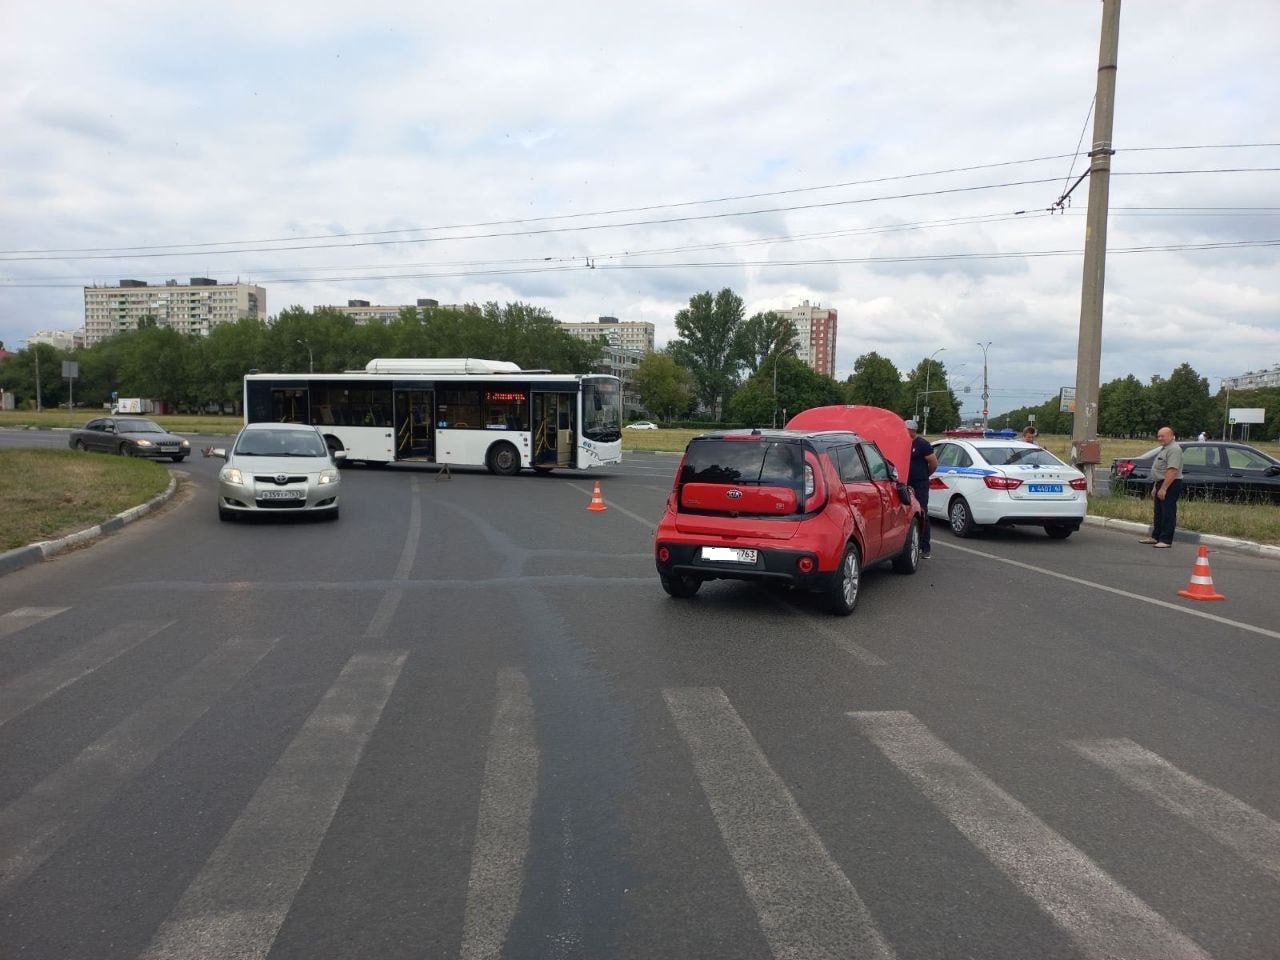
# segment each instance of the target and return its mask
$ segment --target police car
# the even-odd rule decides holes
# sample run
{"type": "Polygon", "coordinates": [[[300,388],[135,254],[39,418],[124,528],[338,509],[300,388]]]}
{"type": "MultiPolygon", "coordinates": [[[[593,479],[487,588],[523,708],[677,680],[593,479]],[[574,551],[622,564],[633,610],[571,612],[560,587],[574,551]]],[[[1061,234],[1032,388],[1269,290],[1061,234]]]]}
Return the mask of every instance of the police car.
{"type": "Polygon", "coordinates": [[[1050,537],[1064,540],[1080,527],[1087,510],[1086,481],[1082,473],[1037,445],[1014,439],[945,439],[932,444],[939,463],[930,480],[928,516],[946,520],[956,536],[967,537],[982,525],[1009,524],[1042,526],[1050,537]]]}

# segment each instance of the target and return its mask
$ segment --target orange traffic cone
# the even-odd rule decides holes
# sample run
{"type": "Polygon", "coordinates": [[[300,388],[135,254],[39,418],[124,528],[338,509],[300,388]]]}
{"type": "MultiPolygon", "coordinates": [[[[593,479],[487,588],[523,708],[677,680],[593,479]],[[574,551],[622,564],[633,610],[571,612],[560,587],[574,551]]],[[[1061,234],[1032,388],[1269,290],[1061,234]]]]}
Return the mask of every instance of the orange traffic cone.
{"type": "Polygon", "coordinates": [[[606,510],[607,508],[603,500],[600,481],[596,480],[594,484],[594,488],[591,501],[587,509],[593,512],[601,512],[606,510]]]}
{"type": "Polygon", "coordinates": [[[1177,595],[1191,599],[1206,601],[1221,601],[1227,599],[1222,595],[1217,593],[1214,587],[1207,557],[1207,548],[1202,545],[1199,549],[1187,589],[1179,590],[1177,595]]]}

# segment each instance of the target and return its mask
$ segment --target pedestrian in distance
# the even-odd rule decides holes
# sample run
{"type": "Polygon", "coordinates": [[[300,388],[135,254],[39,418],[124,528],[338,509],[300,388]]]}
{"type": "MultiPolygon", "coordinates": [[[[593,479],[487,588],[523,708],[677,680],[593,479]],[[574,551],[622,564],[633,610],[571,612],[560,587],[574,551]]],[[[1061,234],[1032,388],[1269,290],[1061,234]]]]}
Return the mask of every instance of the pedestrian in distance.
{"type": "Polygon", "coordinates": [[[920,546],[922,558],[931,558],[931,549],[930,522],[928,516],[929,486],[930,476],[937,467],[937,458],[930,443],[918,433],[919,427],[914,418],[904,421],[911,440],[908,482],[921,506],[923,514],[920,546]]]}
{"type": "Polygon", "coordinates": [[[1197,435],[1197,442],[1205,442],[1207,438],[1206,432],[1203,430],[1197,435]]]}
{"type": "Polygon", "coordinates": [[[1159,548],[1168,548],[1172,546],[1176,524],[1178,500],[1182,486],[1183,462],[1183,452],[1170,426],[1164,426],[1157,431],[1157,439],[1161,446],[1152,467],[1154,515],[1153,528],[1150,536],[1139,541],[1159,548]]]}
{"type": "Polygon", "coordinates": [[[1021,439],[1026,442],[1038,445],[1038,431],[1035,426],[1029,424],[1022,429],[1021,439]]]}

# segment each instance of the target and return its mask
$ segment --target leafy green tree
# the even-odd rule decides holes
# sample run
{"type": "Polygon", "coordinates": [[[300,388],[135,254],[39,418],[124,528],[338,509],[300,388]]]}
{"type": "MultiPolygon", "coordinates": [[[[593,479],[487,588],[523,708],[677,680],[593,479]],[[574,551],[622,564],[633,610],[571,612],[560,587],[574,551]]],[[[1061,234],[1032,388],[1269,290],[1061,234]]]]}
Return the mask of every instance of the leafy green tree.
{"type": "Polygon", "coordinates": [[[798,348],[798,334],[796,326],[792,320],[773,311],[755,314],[743,323],[739,333],[738,354],[751,375],[768,368],[775,358],[783,356],[794,356],[798,348]]]}
{"type": "Polygon", "coordinates": [[[816,372],[798,358],[785,356],[778,359],[776,404],[773,389],[774,377],[771,369],[763,369],[747,380],[733,396],[728,406],[734,420],[760,427],[774,426],[775,409],[778,427],[784,426],[788,419],[801,411],[815,407],[841,404],[842,398],[838,384],[831,378],[816,372]]]}
{"type": "Polygon", "coordinates": [[[1216,407],[1209,395],[1208,380],[1199,376],[1189,363],[1183,363],[1164,381],[1154,388],[1160,425],[1170,425],[1177,436],[1184,438],[1196,436],[1200,431],[1209,428],[1216,418],[1216,407]]]}
{"type": "Polygon", "coordinates": [[[675,322],[679,337],[669,345],[672,356],[691,372],[699,400],[711,410],[714,418],[720,420],[722,405],[736,383],[741,351],[740,333],[744,314],[742,299],[726,287],[713,296],[708,290],[690,297],[689,306],[676,313],[675,322]]]}
{"type": "Polygon", "coordinates": [[[842,392],[847,403],[861,405],[868,405],[893,410],[899,407],[903,389],[901,374],[891,360],[873,351],[858,357],[854,365],[854,372],[846,380],[842,392]]]}
{"type": "Polygon", "coordinates": [[[958,427],[960,423],[960,404],[954,393],[947,385],[945,365],[939,360],[925,358],[911,371],[902,387],[897,409],[904,417],[916,417],[924,428],[926,419],[928,429],[934,433],[958,427]],[[926,406],[930,409],[927,417],[924,412],[926,406]]]}
{"type": "Polygon", "coordinates": [[[645,355],[634,376],[633,384],[645,409],[658,418],[668,420],[688,409],[693,398],[692,378],[687,370],[676,363],[669,353],[656,352],[645,355]]]}

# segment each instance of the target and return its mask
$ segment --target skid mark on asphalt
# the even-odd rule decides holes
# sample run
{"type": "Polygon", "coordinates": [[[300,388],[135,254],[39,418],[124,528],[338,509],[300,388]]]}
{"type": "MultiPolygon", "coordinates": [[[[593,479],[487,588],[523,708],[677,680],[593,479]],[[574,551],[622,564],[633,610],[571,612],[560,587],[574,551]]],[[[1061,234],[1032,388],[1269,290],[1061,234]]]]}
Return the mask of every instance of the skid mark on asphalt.
{"type": "Polygon", "coordinates": [[[324,837],[367,743],[397,682],[407,651],[361,653],[352,657],[187,890],[140,960],[203,960],[207,958],[265,958],[324,837]]]}
{"type": "Polygon", "coordinates": [[[1062,929],[1087,957],[1103,960],[1122,956],[1130,960],[1209,960],[1206,953],[1089,858],[934,735],[910,713],[901,711],[849,712],[865,736],[949,819],[954,826],[1062,929]]]}
{"type": "Polygon", "coordinates": [[[275,640],[233,640],[214,651],[160,694],[0,812],[0,896],[5,894],[43,863],[127,783],[150,764],[259,662],[275,644],[275,640]]]}
{"type": "MultiPolygon", "coordinates": [[[[782,598],[770,594],[766,594],[777,605],[792,615],[803,620],[807,628],[831,641],[841,650],[865,666],[879,667],[888,666],[887,661],[866,648],[857,643],[844,633],[809,616],[788,603],[782,598]]],[[[845,623],[851,622],[846,618],[845,623]]]]}
{"type": "Polygon", "coordinates": [[[5,724],[59,691],[107,664],[136,646],[178,621],[130,621],[113,628],[48,664],[15,678],[0,689],[0,725],[5,724]]]}
{"type": "Polygon", "coordinates": [[[0,616],[0,638],[8,636],[21,630],[62,613],[66,611],[69,607],[22,607],[10,611],[0,616]]]}
{"type": "Polygon", "coordinates": [[[890,958],[895,955],[883,938],[859,894],[834,860],[720,688],[675,688],[663,691],[669,710],[691,754],[695,771],[742,883],[757,912],[762,931],[775,957],[816,957],[890,958]]]}
{"type": "Polygon", "coordinates": [[[500,956],[519,904],[525,862],[530,846],[531,817],[537,790],[539,761],[528,682],[521,672],[506,667],[499,672],[497,699],[484,775],[469,881],[460,958],[467,960],[500,956]]]}
{"type": "Polygon", "coordinates": [[[1235,851],[1238,855],[1280,880],[1280,824],[1229,794],[1198,779],[1132,741],[1123,739],[1072,741],[1067,744],[1087,759],[1109,770],[1130,787],[1152,798],[1169,811],[1235,851]]]}
{"type": "Polygon", "coordinates": [[[392,585],[387,588],[364,634],[365,640],[376,640],[384,637],[404,596],[403,583],[407,581],[415,563],[421,534],[422,518],[421,502],[418,495],[421,489],[419,477],[413,476],[410,488],[410,512],[404,547],[392,579],[392,585]]]}
{"type": "Polygon", "coordinates": [[[1044,575],[1145,603],[1276,639],[1280,639],[1280,632],[1223,617],[1174,603],[1157,599],[1073,576],[1023,562],[948,542],[934,540],[935,544],[1044,575]]]}

